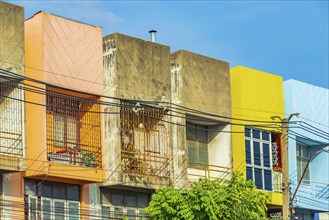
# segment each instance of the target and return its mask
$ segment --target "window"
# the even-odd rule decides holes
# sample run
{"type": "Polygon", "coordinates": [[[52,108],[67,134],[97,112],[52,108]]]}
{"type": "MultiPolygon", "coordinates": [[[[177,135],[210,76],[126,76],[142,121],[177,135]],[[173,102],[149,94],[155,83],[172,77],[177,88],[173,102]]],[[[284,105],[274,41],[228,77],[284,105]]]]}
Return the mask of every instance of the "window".
{"type": "Polygon", "coordinates": [[[100,104],[94,104],[99,100],[96,96],[80,93],[58,88],[51,87],[47,87],[46,103],[47,107],[47,147],[48,159],[51,161],[68,164],[91,167],[101,167],[101,131],[100,114],[94,114],[94,112],[100,112],[100,104]]]}
{"type": "Polygon", "coordinates": [[[153,176],[168,177],[170,176],[170,151],[167,125],[162,121],[167,119],[162,108],[157,108],[149,106],[139,105],[129,102],[121,101],[122,106],[120,110],[121,134],[121,164],[123,172],[131,174],[137,174],[153,176]]]}
{"type": "Polygon", "coordinates": [[[186,135],[188,147],[188,154],[189,166],[194,167],[202,168],[206,168],[208,164],[208,127],[206,126],[187,122],[186,125],[186,135]]]}
{"type": "Polygon", "coordinates": [[[80,217],[80,189],[79,185],[67,184],[47,181],[41,182],[37,180],[25,179],[24,183],[25,205],[25,219],[39,219],[38,215],[42,219],[53,220],[53,219],[60,220],[78,220],[80,217]]]}
{"type": "MultiPolygon", "coordinates": [[[[310,157],[310,153],[309,148],[307,145],[301,144],[297,144],[296,150],[297,164],[297,177],[298,181],[299,181],[305,169],[307,164],[310,157]]],[[[308,167],[303,178],[302,183],[309,184],[310,182],[310,168],[308,167]]]]}
{"type": "Polygon", "coordinates": [[[251,179],[255,184],[258,190],[260,189],[272,191],[272,167],[271,150],[270,145],[271,147],[271,139],[270,141],[271,133],[267,131],[258,130],[251,128],[245,128],[245,140],[246,162],[246,173],[247,179],[251,179]]]}
{"type": "Polygon", "coordinates": [[[151,199],[151,194],[144,192],[138,192],[126,190],[111,189],[102,187],[101,190],[102,215],[102,219],[110,219],[115,218],[113,219],[121,218],[126,215],[130,219],[139,219],[147,216],[142,211],[142,209],[146,207],[149,203],[151,199]]]}

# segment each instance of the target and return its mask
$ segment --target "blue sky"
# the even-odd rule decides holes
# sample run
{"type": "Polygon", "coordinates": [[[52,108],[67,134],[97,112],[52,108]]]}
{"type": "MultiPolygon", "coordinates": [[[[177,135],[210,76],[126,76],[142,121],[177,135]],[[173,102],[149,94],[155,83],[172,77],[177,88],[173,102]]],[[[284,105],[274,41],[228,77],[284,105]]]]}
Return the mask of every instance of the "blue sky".
{"type": "Polygon", "coordinates": [[[286,80],[291,78],[319,86],[329,88],[328,53],[329,49],[328,42],[328,14],[329,8],[328,1],[132,1],[66,1],[62,0],[54,1],[41,0],[31,1],[6,1],[25,7],[25,17],[29,18],[35,13],[42,10],[93,25],[103,27],[103,35],[105,36],[114,32],[118,32],[135,37],[148,40],[149,36],[148,32],[151,28],[157,30],[157,42],[171,47],[172,52],[181,49],[187,50],[207,56],[229,62],[231,66],[242,65],[282,76],[286,80]]]}

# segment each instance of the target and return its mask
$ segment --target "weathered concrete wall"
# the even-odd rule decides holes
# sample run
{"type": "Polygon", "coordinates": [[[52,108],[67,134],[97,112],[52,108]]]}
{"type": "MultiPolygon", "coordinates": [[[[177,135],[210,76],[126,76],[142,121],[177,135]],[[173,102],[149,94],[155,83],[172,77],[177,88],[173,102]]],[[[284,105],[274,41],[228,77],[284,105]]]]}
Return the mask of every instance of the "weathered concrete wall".
{"type": "MultiPolygon", "coordinates": [[[[181,50],[172,54],[171,58],[173,63],[176,64],[176,74],[173,79],[172,83],[177,86],[178,99],[183,106],[228,117],[231,116],[230,75],[229,63],[204,56],[183,50],[181,50]]],[[[229,119],[219,119],[223,121],[229,121],[229,119]]]]}
{"type": "Polygon", "coordinates": [[[160,101],[162,96],[169,98],[170,96],[170,47],[159,44],[116,33],[104,37],[104,53],[108,54],[112,51],[116,50],[116,52],[112,54],[112,58],[105,56],[104,67],[106,71],[110,71],[110,73],[105,74],[107,86],[111,82],[115,87],[115,93],[116,97],[131,99],[146,100],[160,101]],[[114,70],[109,70],[109,63],[113,61],[114,70]]]}
{"type": "MultiPolygon", "coordinates": [[[[169,47],[116,33],[104,37],[103,42],[104,77],[105,89],[105,95],[120,98],[138,100],[161,101],[161,97],[165,96],[167,101],[170,101],[170,52],[169,47]]],[[[105,151],[108,152],[106,158],[104,158],[107,172],[105,185],[114,184],[120,184],[139,187],[154,188],[170,183],[168,179],[164,180],[156,177],[140,176],[139,177],[123,173],[121,169],[121,144],[120,121],[120,115],[116,114],[106,114],[105,119],[105,151]]],[[[119,112],[120,108],[108,106],[105,110],[107,112],[119,112]]],[[[108,99],[109,102],[119,103],[119,100],[108,99]]]]}
{"type": "MultiPolygon", "coordinates": [[[[223,61],[217,60],[183,50],[179,50],[171,55],[171,98],[173,103],[179,105],[197,110],[227,117],[231,117],[231,104],[229,71],[229,63],[223,61]]],[[[184,126],[172,125],[172,130],[171,139],[173,151],[173,179],[175,186],[185,186],[187,183],[188,174],[201,174],[196,169],[188,169],[188,147],[186,141],[186,130],[184,126]]],[[[212,142],[208,144],[209,164],[217,166],[230,166],[231,159],[230,140],[230,133],[218,133],[212,142]]],[[[178,117],[172,117],[172,121],[176,124],[185,125],[186,119],[178,117]]],[[[215,117],[213,119],[219,120],[225,123],[230,121],[230,119],[215,117]]],[[[230,126],[226,126],[225,130],[230,130],[230,126]]],[[[202,176],[205,171],[200,171],[202,176]]],[[[225,174],[222,176],[229,176],[225,174]]],[[[201,114],[200,116],[206,117],[201,114]]],[[[219,176],[217,172],[216,176],[219,176]]]]}
{"type": "Polygon", "coordinates": [[[0,68],[22,75],[24,75],[24,8],[19,6],[14,5],[0,1],[0,68]]]}

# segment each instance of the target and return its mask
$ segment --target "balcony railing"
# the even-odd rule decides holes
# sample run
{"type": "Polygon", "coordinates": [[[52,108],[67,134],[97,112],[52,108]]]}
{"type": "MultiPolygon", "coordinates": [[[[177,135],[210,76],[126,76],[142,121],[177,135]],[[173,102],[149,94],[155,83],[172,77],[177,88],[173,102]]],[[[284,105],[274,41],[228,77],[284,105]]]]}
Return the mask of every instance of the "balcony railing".
{"type": "Polygon", "coordinates": [[[79,93],[57,88],[47,87],[47,146],[48,160],[65,164],[101,168],[101,133],[100,110],[100,105],[96,103],[98,98],[94,96],[79,93]]]}
{"type": "Polygon", "coordinates": [[[19,84],[15,82],[7,81],[9,82],[2,82],[0,85],[0,155],[3,155],[19,157],[23,157],[23,144],[22,140],[23,132],[23,127],[22,123],[23,119],[23,108],[22,91],[18,88],[16,88],[19,84]]]}
{"type": "Polygon", "coordinates": [[[189,161],[188,164],[189,164],[188,169],[188,180],[190,181],[194,181],[199,179],[200,178],[207,178],[211,180],[220,179],[226,179],[230,177],[231,175],[231,168],[222,166],[206,164],[204,163],[198,163],[189,161]]]}
{"type": "Polygon", "coordinates": [[[164,115],[163,110],[161,109],[150,107],[141,108],[135,111],[133,103],[122,102],[123,107],[121,107],[120,117],[121,121],[121,166],[124,173],[137,174],[162,177],[170,177],[170,150],[168,144],[169,140],[166,126],[162,122],[164,115]]]}

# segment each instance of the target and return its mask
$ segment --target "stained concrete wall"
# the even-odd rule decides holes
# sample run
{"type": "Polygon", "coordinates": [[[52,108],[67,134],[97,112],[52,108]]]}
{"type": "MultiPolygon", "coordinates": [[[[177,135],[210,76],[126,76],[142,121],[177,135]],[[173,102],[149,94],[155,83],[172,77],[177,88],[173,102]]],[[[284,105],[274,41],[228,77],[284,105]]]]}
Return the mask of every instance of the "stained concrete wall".
{"type": "Polygon", "coordinates": [[[24,75],[24,8],[19,6],[0,1],[0,68],[13,72],[17,74],[24,75]]]}
{"type": "MultiPolygon", "coordinates": [[[[223,124],[219,130],[225,130],[225,133],[218,132],[216,137],[211,138],[214,140],[208,144],[209,164],[217,166],[231,166],[230,133],[231,127],[225,123],[230,122],[231,111],[230,74],[229,63],[204,56],[183,50],[179,50],[171,55],[171,98],[173,103],[179,105],[197,110],[222,116],[224,118],[205,116],[203,113],[198,115],[205,118],[210,118],[221,121],[220,123],[216,122],[218,128],[218,124],[223,124]]],[[[195,174],[202,175],[203,171],[187,168],[188,156],[188,147],[186,141],[186,130],[184,126],[173,125],[171,139],[173,151],[173,178],[175,186],[184,186],[187,184],[188,174],[195,174]]],[[[185,125],[186,119],[179,117],[172,117],[172,121],[177,124],[185,125]]],[[[224,174],[225,175],[211,173],[211,175],[222,176],[231,176],[224,174]]],[[[199,114],[192,114],[196,116],[199,114]]],[[[204,122],[200,122],[202,125],[204,122]]]]}
{"type": "Polygon", "coordinates": [[[103,45],[105,76],[106,85],[110,87],[114,87],[116,97],[139,100],[160,101],[162,96],[170,97],[170,50],[168,46],[150,42],[132,37],[117,33],[105,36],[103,45]]]}
{"type": "MultiPolygon", "coordinates": [[[[104,77],[105,87],[105,95],[115,97],[126,99],[156,101],[161,101],[162,96],[166,97],[166,101],[170,102],[170,51],[169,47],[117,33],[104,37],[103,42],[104,77]]],[[[123,174],[121,167],[121,144],[120,121],[120,115],[116,114],[106,114],[105,119],[105,144],[106,158],[104,158],[107,172],[105,185],[114,184],[119,184],[131,186],[151,188],[157,188],[169,184],[169,179],[147,176],[137,177],[133,175],[123,174]]],[[[121,110],[117,107],[106,106],[105,112],[118,112],[121,110]]],[[[108,98],[107,101],[118,103],[120,101],[108,98]]],[[[169,125],[165,124],[166,127],[169,131],[169,125]]]]}
{"type": "MultiPolygon", "coordinates": [[[[172,82],[175,86],[178,97],[180,104],[187,107],[228,117],[231,116],[230,75],[229,63],[204,56],[183,50],[172,53],[171,57],[173,65],[175,64],[175,71],[172,82]]],[[[219,119],[223,121],[231,121],[228,119],[219,119]]]]}

